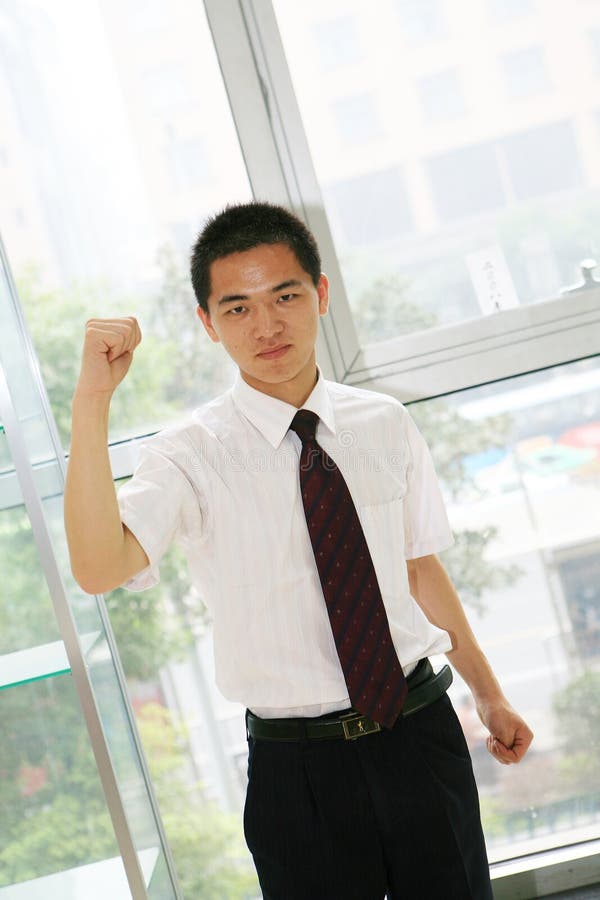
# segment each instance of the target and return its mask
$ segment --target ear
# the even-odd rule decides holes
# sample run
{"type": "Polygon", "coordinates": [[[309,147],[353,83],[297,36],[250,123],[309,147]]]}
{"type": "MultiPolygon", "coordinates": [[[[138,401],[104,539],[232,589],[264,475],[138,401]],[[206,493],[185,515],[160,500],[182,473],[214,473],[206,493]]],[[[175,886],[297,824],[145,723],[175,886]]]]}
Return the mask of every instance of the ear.
{"type": "Polygon", "coordinates": [[[317,291],[319,303],[319,315],[323,316],[328,312],[329,298],[329,284],[327,276],[322,272],[317,285],[317,291]]]}
{"type": "Polygon", "coordinates": [[[215,330],[212,324],[210,314],[203,309],[198,305],[196,309],[197,314],[210,338],[214,342],[220,342],[220,339],[215,330]]]}

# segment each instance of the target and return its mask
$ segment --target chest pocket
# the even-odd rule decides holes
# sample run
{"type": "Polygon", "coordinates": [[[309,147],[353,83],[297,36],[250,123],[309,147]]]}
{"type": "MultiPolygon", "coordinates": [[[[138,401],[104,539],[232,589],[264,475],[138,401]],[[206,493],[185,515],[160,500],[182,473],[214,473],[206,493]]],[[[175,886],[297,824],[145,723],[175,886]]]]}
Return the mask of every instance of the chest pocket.
{"type": "Polygon", "coordinates": [[[374,564],[383,597],[389,599],[399,596],[403,586],[405,566],[404,501],[408,488],[406,467],[399,468],[392,471],[387,470],[377,473],[366,473],[367,477],[356,479],[354,494],[357,511],[374,564]]]}
{"type": "Polygon", "coordinates": [[[348,465],[343,473],[357,508],[369,507],[387,504],[402,500],[406,496],[408,484],[407,480],[408,470],[405,454],[397,453],[390,453],[388,458],[379,458],[374,455],[366,455],[359,457],[348,465]]]}

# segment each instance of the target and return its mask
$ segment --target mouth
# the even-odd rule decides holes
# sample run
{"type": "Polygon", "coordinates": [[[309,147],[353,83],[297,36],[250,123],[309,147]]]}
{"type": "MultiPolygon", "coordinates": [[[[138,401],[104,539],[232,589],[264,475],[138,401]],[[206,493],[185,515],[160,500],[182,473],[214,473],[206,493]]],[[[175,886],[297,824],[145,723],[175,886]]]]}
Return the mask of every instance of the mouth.
{"type": "Polygon", "coordinates": [[[290,347],[290,345],[279,345],[279,346],[263,351],[257,354],[257,356],[263,359],[275,359],[280,357],[284,355],[290,347]]]}

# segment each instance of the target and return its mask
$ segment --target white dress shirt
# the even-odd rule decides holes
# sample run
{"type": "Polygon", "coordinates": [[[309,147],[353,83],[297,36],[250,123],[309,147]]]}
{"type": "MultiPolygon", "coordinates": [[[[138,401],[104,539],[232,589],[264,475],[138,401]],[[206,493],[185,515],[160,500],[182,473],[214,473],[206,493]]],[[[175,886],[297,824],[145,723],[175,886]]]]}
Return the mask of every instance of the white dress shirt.
{"type": "MultiPolygon", "coordinates": [[[[232,389],[194,412],[189,419],[146,440],[133,477],[118,493],[121,517],[145,550],[151,564],[123,586],[139,591],[158,583],[160,558],[174,540],[180,541],[187,555],[192,578],[213,619],[216,678],[220,692],[265,717],[317,715],[351,705],[334,642],[308,532],[299,487],[300,439],[288,429],[297,408],[253,389],[238,376],[232,389]]],[[[318,414],[317,440],[336,463],[349,485],[370,550],[398,657],[406,672],[422,657],[451,650],[450,636],[430,623],[409,592],[406,560],[434,553],[451,546],[453,540],[429,451],[404,406],[389,396],[326,381],[321,375],[303,407],[318,414]]]]}

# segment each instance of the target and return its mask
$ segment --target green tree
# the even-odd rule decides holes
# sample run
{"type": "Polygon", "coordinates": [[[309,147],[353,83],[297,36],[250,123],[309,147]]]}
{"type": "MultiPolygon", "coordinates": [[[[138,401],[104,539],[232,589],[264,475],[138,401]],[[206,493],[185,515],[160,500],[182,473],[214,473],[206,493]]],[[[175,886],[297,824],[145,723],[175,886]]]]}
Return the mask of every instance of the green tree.
{"type": "Polygon", "coordinates": [[[362,343],[374,343],[435,326],[437,322],[436,316],[406,299],[406,294],[410,281],[398,275],[390,275],[377,279],[351,302],[354,320],[362,343]]]}
{"type": "Polygon", "coordinates": [[[0,653],[8,653],[38,644],[59,639],[59,633],[47,587],[40,565],[37,551],[28,517],[22,507],[14,507],[0,511],[0,568],[3,584],[11,588],[4,589],[0,609],[0,653]]]}
{"type": "MultiPolygon", "coordinates": [[[[39,361],[41,370],[61,439],[66,449],[70,441],[71,401],[79,371],[85,324],[90,317],[128,315],[139,305],[130,298],[116,296],[96,286],[76,283],[65,289],[47,289],[42,286],[40,274],[32,267],[21,274],[17,281],[18,291],[39,361]]],[[[168,381],[170,360],[174,349],[151,334],[146,336],[136,355],[136,363],[116,393],[111,406],[111,436],[132,434],[144,429],[144,423],[155,427],[171,413],[163,398],[163,385],[168,381]]]]}
{"type": "Polygon", "coordinates": [[[117,317],[137,314],[142,327],[143,338],[130,371],[115,393],[111,405],[111,440],[154,431],[224,388],[231,379],[231,370],[221,349],[210,341],[195,313],[195,302],[188,277],[169,246],[165,246],[157,253],[161,277],[156,287],[143,299],[120,294],[99,285],[75,283],[64,289],[47,289],[43,286],[40,273],[32,266],[22,272],[17,281],[18,292],[36,351],[53,412],[64,446],[68,447],[70,438],[71,398],[78,378],[85,323],[91,317],[117,317]]]}
{"type": "Polygon", "coordinates": [[[160,248],[157,259],[161,275],[160,283],[148,311],[148,324],[154,337],[173,349],[171,356],[169,376],[162,389],[164,399],[172,409],[192,408],[222,392],[231,383],[233,368],[222,348],[212,342],[204,332],[204,328],[196,314],[197,302],[194,295],[188,271],[182,267],[180,260],[171,246],[167,244],[160,248]]]}
{"type": "Polygon", "coordinates": [[[93,756],[70,675],[64,675],[4,690],[0,696],[3,731],[2,752],[0,768],[1,801],[0,830],[0,884],[10,884],[117,855],[117,848],[93,756]],[[34,788],[27,785],[33,773],[36,777],[34,788]]]}

